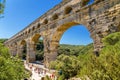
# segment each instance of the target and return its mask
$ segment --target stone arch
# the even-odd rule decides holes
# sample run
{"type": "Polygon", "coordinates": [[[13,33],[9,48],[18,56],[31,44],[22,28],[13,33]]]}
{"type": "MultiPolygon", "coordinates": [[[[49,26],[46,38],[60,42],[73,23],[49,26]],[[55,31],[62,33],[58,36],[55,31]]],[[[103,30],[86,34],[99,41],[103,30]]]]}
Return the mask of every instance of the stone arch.
{"type": "Polygon", "coordinates": [[[28,31],[28,35],[31,31],[31,30],[30,28],[28,31]]]}
{"type": "Polygon", "coordinates": [[[64,11],[65,16],[66,15],[71,13],[72,11],[72,7],[71,6],[67,6],[64,11]]]}
{"type": "Polygon", "coordinates": [[[22,36],[24,36],[24,32],[23,31],[22,36]]]}
{"type": "Polygon", "coordinates": [[[20,38],[22,35],[23,34],[20,34],[20,38]]]}
{"type": "Polygon", "coordinates": [[[34,59],[41,61],[42,59],[42,62],[44,58],[45,57],[41,56],[45,54],[41,51],[43,50],[44,52],[44,46],[43,37],[38,33],[36,33],[36,34],[32,36],[31,41],[31,42],[33,45],[33,49],[36,56],[36,58],[34,59]],[[42,41],[39,39],[42,38],[42,41]],[[40,50],[39,52],[38,54],[38,50],[40,50]],[[41,54],[42,55],[39,54],[40,52],[41,54]],[[37,51],[37,52],[36,53],[36,51],[37,51]],[[37,56],[38,55],[40,56],[37,56]],[[39,59],[38,60],[38,58],[39,58],[39,59]]]}
{"type": "Polygon", "coordinates": [[[20,43],[20,45],[25,45],[26,41],[24,40],[23,39],[20,43]]]}
{"type": "Polygon", "coordinates": [[[48,19],[44,19],[43,24],[47,24],[48,23],[48,19]]]}
{"type": "Polygon", "coordinates": [[[22,42],[21,40],[18,46],[18,50],[17,54],[19,58],[26,59],[27,51],[27,44],[26,40],[23,39],[22,42]]]}
{"type": "Polygon", "coordinates": [[[58,16],[59,15],[55,13],[52,17],[52,20],[55,20],[59,18],[58,16]]]}
{"type": "Polygon", "coordinates": [[[40,28],[40,23],[37,24],[37,29],[40,28]]]}
{"type": "MultiPolygon", "coordinates": [[[[65,31],[69,29],[71,27],[76,25],[80,25],[80,23],[78,22],[69,22],[67,23],[66,23],[57,27],[54,31],[52,35],[50,37],[49,45],[48,46],[49,48],[47,49],[49,49],[47,53],[46,51],[46,54],[45,59],[46,57],[45,65],[48,66],[49,66],[49,61],[51,61],[55,60],[58,54],[58,52],[59,42],[61,38],[65,31]]],[[[88,27],[85,25],[88,30],[89,31],[88,27]]],[[[83,23],[83,25],[84,25],[84,24],[83,23]]]]}
{"type": "Polygon", "coordinates": [[[35,26],[33,26],[32,29],[33,32],[35,30],[35,26]]]}
{"type": "MultiPolygon", "coordinates": [[[[73,26],[78,25],[80,25],[80,23],[76,22],[69,22],[67,23],[62,25],[57,28],[52,36],[52,41],[58,41],[59,43],[59,41],[66,30],[73,26]]],[[[86,26],[86,28],[87,28],[87,27],[86,26]]]]}
{"type": "Polygon", "coordinates": [[[26,30],[25,35],[27,35],[27,31],[26,30]]]}

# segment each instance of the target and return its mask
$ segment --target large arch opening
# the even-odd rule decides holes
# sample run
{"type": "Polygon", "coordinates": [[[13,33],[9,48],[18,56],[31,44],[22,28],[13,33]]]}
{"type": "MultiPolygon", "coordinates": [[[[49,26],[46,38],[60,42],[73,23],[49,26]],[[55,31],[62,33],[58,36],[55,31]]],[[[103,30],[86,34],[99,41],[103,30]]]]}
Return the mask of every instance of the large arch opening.
{"type": "Polygon", "coordinates": [[[64,53],[66,55],[72,55],[79,56],[79,54],[89,53],[85,50],[89,50],[93,52],[93,39],[90,37],[90,33],[86,27],[87,26],[81,25],[80,24],[78,25],[72,26],[67,29],[61,36],[60,40],[59,40],[58,55],[60,55],[64,53]],[[88,46],[89,48],[90,49],[87,48],[88,46]],[[92,50],[90,50],[91,48],[92,50]]]}
{"type": "Polygon", "coordinates": [[[79,73],[77,73],[80,69],[82,67],[78,66],[82,64],[81,61],[85,62],[83,61],[85,60],[80,60],[84,58],[81,57],[87,57],[83,59],[88,59],[90,57],[89,54],[93,53],[93,43],[92,43],[93,41],[90,36],[90,32],[88,31],[87,26],[81,25],[79,23],[71,22],[69,23],[68,23],[58,27],[53,35],[52,39],[54,39],[51,41],[55,41],[54,44],[51,44],[52,47],[55,47],[53,48],[58,50],[56,50],[58,55],[56,60],[50,63],[50,68],[54,69],[58,69],[58,70],[62,71],[66,79],[70,79],[68,78],[73,77],[77,75],[79,73]],[[59,68],[55,68],[57,67],[59,66],[59,68]],[[55,43],[56,42],[58,43],[55,43]]]}
{"type": "Polygon", "coordinates": [[[84,25],[74,25],[76,26],[72,26],[63,33],[59,43],[61,44],[65,44],[76,45],[86,45],[93,42],[92,38],[90,37],[90,33],[84,25]]]}
{"type": "Polygon", "coordinates": [[[58,45],[54,45],[57,47],[58,55],[62,54],[63,53],[64,53],[69,55],[71,51],[72,53],[70,54],[75,54],[76,56],[80,53],[84,53],[84,51],[82,50],[83,52],[79,51],[81,50],[81,47],[83,47],[87,46],[92,48],[93,50],[93,40],[90,36],[90,33],[86,26],[83,25],[78,23],[72,22],[65,24],[57,28],[57,29],[52,38],[53,41],[57,41],[58,43],[58,45]],[[76,49],[70,49],[72,48],[78,48],[76,52],[76,49]],[[64,47],[64,51],[63,49],[64,47]]]}
{"type": "Polygon", "coordinates": [[[20,51],[18,55],[20,57],[24,60],[26,60],[27,51],[27,47],[25,39],[24,41],[23,39],[20,43],[20,51]]]}
{"type": "Polygon", "coordinates": [[[32,37],[32,40],[34,43],[35,50],[34,48],[35,52],[36,62],[41,63],[39,64],[43,64],[44,56],[44,49],[43,38],[40,34],[36,34],[32,37]]]}

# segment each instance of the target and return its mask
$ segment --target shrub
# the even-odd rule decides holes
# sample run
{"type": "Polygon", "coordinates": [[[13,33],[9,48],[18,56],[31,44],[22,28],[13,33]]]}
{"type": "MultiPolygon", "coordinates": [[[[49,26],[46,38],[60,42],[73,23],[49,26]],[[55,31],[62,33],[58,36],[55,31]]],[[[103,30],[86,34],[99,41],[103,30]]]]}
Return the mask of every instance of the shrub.
{"type": "Polygon", "coordinates": [[[20,61],[17,57],[11,57],[7,48],[1,43],[0,44],[0,80],[19,80],[29,77],[28,71],[27,73],[22,62],[21,63],[21,59],[20,61]]]}

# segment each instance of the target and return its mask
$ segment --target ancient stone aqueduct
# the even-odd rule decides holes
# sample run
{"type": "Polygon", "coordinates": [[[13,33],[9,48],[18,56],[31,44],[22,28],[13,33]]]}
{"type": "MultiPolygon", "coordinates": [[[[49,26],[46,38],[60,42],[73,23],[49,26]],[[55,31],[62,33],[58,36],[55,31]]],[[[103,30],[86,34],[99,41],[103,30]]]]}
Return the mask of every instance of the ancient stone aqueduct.
{"type": "MultiPolygon", "coordinates": [[[[21,31],[19,32],[4,43],[10,50],[11,55],[17,55],[20,57],[21,57],[23,48],[23,45],[27,44],[27,62],[34,62],[35,60],[35,45],[40,37],[42,36],[43,37],[44,49],[44,64],[47,66],[49,66],[49,62],[55,60],[57,56],[57,52],[60,38],[65,31],[72,26],[80,24],[85,25],[88,30],[89,31],[94,42],[94,50],[95,52],[99,52],[103,46],[101,39],[107,35],[111,33],[116,32],[120,30],[120,0],[95,0],[94,3],[90,4],[91,5],[85,4],[90,0],[64,0],[59,4],[57,5],[46,13],[40,17],[30,24],[25,28],[21,31]]],[[[72,36],[75,34],[71,35],[72,36]]]]}

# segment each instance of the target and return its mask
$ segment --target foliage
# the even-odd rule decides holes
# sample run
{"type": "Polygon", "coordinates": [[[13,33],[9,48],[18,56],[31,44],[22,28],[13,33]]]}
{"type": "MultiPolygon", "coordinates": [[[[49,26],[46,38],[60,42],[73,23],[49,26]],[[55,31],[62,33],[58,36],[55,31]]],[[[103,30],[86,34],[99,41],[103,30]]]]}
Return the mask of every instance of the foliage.
{"type": "Polygon", "coordinates": [[[49,76],[47,76],[49,75],[45,76],[45,80],[51,80],[49,76]]]}
{"type": "Polygon", "coordinates": [[[58,77],[58,80],[65,80],[65,75],[62,75],[58,77]]]}
{"type": "Polygon", "coordinates": [[[38,60],[42,61],[44,58],[43,59],[44,53],[43,51],[37,51],[36,56],[36,60],[38,60]]]}
{"type": "Polygon", "coordinates": [[[37,42],[36,51],[36,60],[42,61],[44,58],[43,59],[44,54],[43,49],[44,49],[43,40],[39,40],[38,44],[37,42]]]}
{"type": "Polygon", "coordinates": [[[26,54],[27,52],[26,47],[27,49],[26,43],[23,47],[22,55],[22,59],[26,60],[26,54]]]}
{"type": "Polygon", "coordinates": [[[85,61],[86,63],[87,64],[83,65],[83,69],[80,70],[79,75],[81,76],[85,75],[90,76],[88,77],[92,80],[98,80],[96,79],[101,80],[118,80],[120,79],[119,74],[120,76],[120,58],[119,60],[120,54],[120,36],[117,34],[120,34],[120,33],[114,33],[107,36],[107,37],[103,39],[103,41],[105,45],[105,46],[100,53],[101,54],[100,57],[96,57],[92,55],[91,54],[88,60],[89,61],[85,61]],[[111,41],[112,40],[114,41],[111,41]]]}
{"type": "Polygon", "coordinates": [[[60,46],[58,51],[59,55],[56,61],[51,62],[50,64],[50,68],[55,69],[59,70],[57,71],[62,70],[62,75],[59,76],[60,80],[68,79],[68,78],[76,76],[79,72],[80,69],[82,69],[82,67],[86,61],[85,61],[81,59],[86,59],[87,61],[88,56],[86,56],[90,51],[91,53],[93,49],[92,44],[90,44],[86,46],[80,45],[82,46],[78,45],[60,45],[60,46]]]}
{"type": "Polygon", "coordinates": [[[9,53],[9,51],[1,42],[0,45],[0,80],[19,80],[29,77],[29,75],[27,71],[26,71],[24,67],[23,62],[20,61],[22,60],[20,60],[16,57],[11,57],[9,53]]]}
{"type": "Polygon", "coordinates": [[[59,47],[58,51],[58,55],[65,54],[66,55],[70,55],[79,56],[80,54],[89,53],[89,52],[90,51],[93,50],[93,46],[94,45],[90,44],[86,46],[82,45],[69,45],[61,44],[59,47]],[[88,50],[89,50],[89,51],[88,51],[88,50]]]}
{"type": "Polygon", "coordinates": [[[4,43],[7,39],[0,39],[0,43],[4,43]]]}
{"type": "Polygon", "coordinates": [[[4,11],[5,5],[6,0],[4,0],[0,2],[0,13],[1,15],[4,11]]]}
{"type": "Polygon", "coordinates": [[[6,0],[0,0],[0,18],[1,18],[5,17],[1,15],[4,14],[5,6],[6,0]]]}
{"type": "Polygon", "coordinates": [[[50,68],[56,69],[59,70],[57,71],[62,70],[63,74],[58,77],[63,79],[60,80],[68,79],[66,78],[75,77],[73,76],[79,77],[83,80],[87,80],[85,79],[88,78],[91,80],[119,80],[120,78],[120,60],[120,32],[117,33],[114,33],[109,35],[103,39],[103,44],[104,42],[105,47],[101,50],[100,55],[101,56],[97,57],[93,54],[93,48],[92,44],[86,45],[88,46],[84,46],[78,47],[80,46],[74,47],[76,46],[72,47],[68,46],[66,48],[64,44],[61,51],[60,49],[60,52],[58,57],[57,60],[50,63],[50,68]],[[77,50],[78,48],[78,52],[77,50]]]}
{"type": "Polygon", "coordinates": [[[112,33],[114,34],[109,35],[103,39],[104,44],[107,45],[115,45],[116,43],[120,41],[120,33],[118,32],[116,33],[112,33]]]}
{"type": "MultiPolygon", "coordinates": [[[[43,49],[44,49],[43,40],[39,40],[39,41],[36,45],[36,60],[42,61],[43,59],[44,54],[43,49]]],[[[26,45],[24,45],[22,54],[22,58],[25,59],[26,59],[26,53],[27,53],[26,49],[26,45]]]]}

